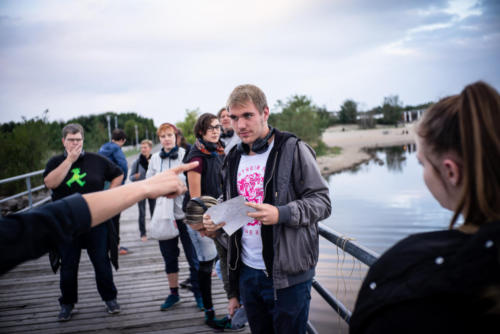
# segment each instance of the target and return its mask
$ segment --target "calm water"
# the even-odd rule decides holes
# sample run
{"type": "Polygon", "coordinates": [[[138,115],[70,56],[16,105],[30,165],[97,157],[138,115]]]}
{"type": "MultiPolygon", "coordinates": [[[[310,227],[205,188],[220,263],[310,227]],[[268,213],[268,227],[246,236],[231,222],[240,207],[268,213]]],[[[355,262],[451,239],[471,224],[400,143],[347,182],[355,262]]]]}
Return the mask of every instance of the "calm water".
{"type": "Polygon", "coordinates": [[[432,196],[425,186],[422,175],[422,168],[418,163],[414,149],[414,145],[387,148],[375,151],[378,158],[360,166],[354,170],[331,175],[328,180],[330,187],[330,194],[332,201],[332,214],[324,223],[335,230],[354,238],[363,245],[368,247],[377,252],[382,252],[407,235],[414,233],[443,229],[447,227],[453,213],[442,208],[432,196]]]}
{"type": "MultiPolygon", "coordinates": [[[[400,240],[410,234],[429,231],[446,229],[453,213],[442,208],[434,199],[425,186],[422,176],[422,169],[416,158],[415,145],[393,147],[375,151],[376,158],[352,170],[332,175],[328,179],[332,204],[332,214],[324,223],[333,229],[353,239],[380,254],[400,240]]],[[[359,287],[366,273],[367,267],[346,257],[331,243],[320,237],[320,258],[316,272],[316,279],[342,301],[352,311],[359,287]]],[[[309,319],[320,333],[348,333],[347,326],[315,291],[313,291],[309,319]]]]}

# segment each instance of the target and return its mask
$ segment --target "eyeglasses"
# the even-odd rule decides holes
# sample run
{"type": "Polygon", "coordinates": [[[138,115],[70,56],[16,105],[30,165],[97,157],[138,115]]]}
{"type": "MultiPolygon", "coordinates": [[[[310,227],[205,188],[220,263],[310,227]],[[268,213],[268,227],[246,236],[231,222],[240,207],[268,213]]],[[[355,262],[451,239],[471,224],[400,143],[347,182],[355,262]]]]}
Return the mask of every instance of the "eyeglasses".
{"type": "Polygon", "coordinates": [[[65,140],[72,143],[75,142],[73,143],[78,143],[84,140],[82,139],[84,138],[69,138],[65,139],[65,140]]]}
{"type": "Polygon", "coordinates": [[[217,131],[221,131],[222,130],[222,126],[221,125],[217,125],[215,126],[208,126],[207,131],[207,132],[209,131],[213,132],[217,131]]]}

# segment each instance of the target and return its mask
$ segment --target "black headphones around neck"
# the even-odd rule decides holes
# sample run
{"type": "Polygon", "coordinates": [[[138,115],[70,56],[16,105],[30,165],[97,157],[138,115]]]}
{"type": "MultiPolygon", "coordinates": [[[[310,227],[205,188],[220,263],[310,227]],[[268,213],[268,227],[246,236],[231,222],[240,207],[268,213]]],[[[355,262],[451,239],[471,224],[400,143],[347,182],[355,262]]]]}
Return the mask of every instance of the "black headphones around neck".
{"type": "Polygon", "coordinates": [[[203,201],[200,197],[193,197],[195,198],[191,198],[190,201],[192,201],[196,203],[203,208],[203,209],[205,213],[208,209],[204,202],[203,201]]]}
{"type": "MultiPolygon", "coordinates": [[[[251,151],[255,152],[255,153],[259,154],[263,153],[268,149],[269,145],[268,141],[274,133],[275,129],[270,126],[267,127],[269,127],[269,131],[265,138],[260,138],[256,139],[252,145],[252,147],[251,151]]],[[[248,155],[250,151],[250,147],[249,145],[242,142],[241,142],[237,145],[237,149],[240,153],[248,155]]]]}
{"type": "Polygon", "coordinates": [[[160,158],[163,159],[169,158],[173,160],[177,159],[178,157],[178,146],[173,147],[168,153],[166,152],[165,152],[164,148],[162,148],[159,154],[160,158]]]}

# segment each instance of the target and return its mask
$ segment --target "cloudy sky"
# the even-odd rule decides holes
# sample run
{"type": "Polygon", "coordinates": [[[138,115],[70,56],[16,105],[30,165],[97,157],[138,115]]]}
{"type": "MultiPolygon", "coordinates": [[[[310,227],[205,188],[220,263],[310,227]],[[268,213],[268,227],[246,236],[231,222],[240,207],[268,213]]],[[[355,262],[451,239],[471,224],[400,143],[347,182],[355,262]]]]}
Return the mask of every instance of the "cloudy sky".
{"type": "Polygon", "coordinates": [[[337,111],[344,99],[351,98],[359,102],[363,110],[380,104],[385,96],[397,93],[404,104],[418,104],[459,92],[467,83],[482,79],[500,90],[500,2],[496,0],[418,1],[396,0],[365,1],[355,0],[184,0],[48,1],[0,0],[0,122],[40,116],[45,109],[49,109],[49,120],[64,120],[84,114],[133,111],[155,120],[155,124],[183,120],[186,109],[200,108],[202,112],[217,112],[235,86],[242,83],[255,83],[266,92],[271,110],[278,99],[285,100],[293,94],[306,94],[318,105],[337,111]]]}

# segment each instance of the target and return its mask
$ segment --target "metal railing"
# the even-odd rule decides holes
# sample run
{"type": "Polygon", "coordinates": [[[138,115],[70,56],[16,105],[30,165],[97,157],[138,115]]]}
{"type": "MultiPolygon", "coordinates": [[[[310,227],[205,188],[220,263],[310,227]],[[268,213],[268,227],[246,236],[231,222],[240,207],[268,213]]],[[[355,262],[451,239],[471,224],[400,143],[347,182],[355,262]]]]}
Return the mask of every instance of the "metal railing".
{"type": "MultiPolygon", "coordinates": [[[[378,258],[380,256],[373,251],[365,247],[364,247],[333,230],[321,223],[319,225],[319,234],[326,239],[347,253],[351,255],[356,259],[370,267],[378,258]]],[[[312,285],[318,293],[339,315],[349,325],[352,313],[337,297],[324,287],[317,281],[313,279],[312,285]]],[[[307,332],[311,334],[316,334],[318,333],[309,320],[307,326],[307,332]]]]}
{"type": "Polygon", "coordinates": [[[40,170],[38,171],[32,172],[12,177],[0,180],[0,185],[11,182],[20,180],[25,179],[27,190],[20,193],[15,194],[6,198],[0,200],[0,204],[4,203],[10,200],[18,198],[24,196],[28,195],[28,206],[18,211],[18,212],[22,212],[41,205],[49,201],[52,197],[48,196],[37,202],[33,203],[33,193],[41,190],[46,188],[45,185],[42,185],[32,188],[31,182],[31,178],[39,175],[43,174],[44,170],[40,170]]]}

